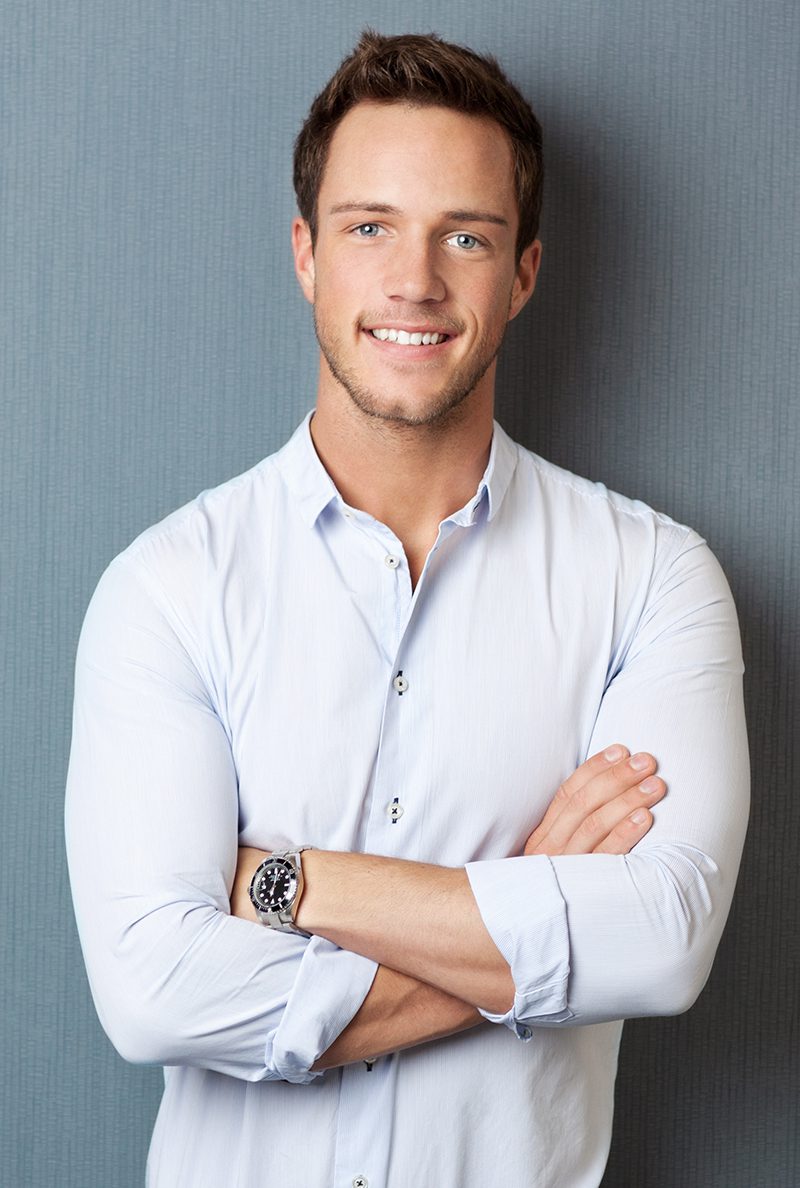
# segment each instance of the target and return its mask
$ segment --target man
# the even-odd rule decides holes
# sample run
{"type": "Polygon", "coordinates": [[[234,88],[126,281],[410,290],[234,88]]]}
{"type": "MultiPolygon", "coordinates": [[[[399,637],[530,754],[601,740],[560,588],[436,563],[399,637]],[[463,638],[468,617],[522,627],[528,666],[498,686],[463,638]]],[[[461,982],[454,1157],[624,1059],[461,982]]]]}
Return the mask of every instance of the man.
{"type": "Polygon", "coordinates": [[[748,803],[738,633],[727,584],[701,539],[665,517],[551,466],[512,443],[493,421],[495,361],[507,325],[532,295],[539,266],[540,132],[532,112],[494,63],[432,37],[383,38],[367,33],[313,105],[295,150],[299,215],[292,228],[297,277],[313,309],[321,356],[316,409],[280,453],[148,530],[106,572],[87,615],[78,662],[68,809],[69,864],[90,979],[102,1022],[124,1057],[167,1065],[164,1097],[151,1148],[148,1182],[157,1186],[250,1185],[286,1177],[305,1188],[345,1186],[597,1185],[608,1153],[620,1018],[686,1010],[705,982],[733,892],[748,803]]]}

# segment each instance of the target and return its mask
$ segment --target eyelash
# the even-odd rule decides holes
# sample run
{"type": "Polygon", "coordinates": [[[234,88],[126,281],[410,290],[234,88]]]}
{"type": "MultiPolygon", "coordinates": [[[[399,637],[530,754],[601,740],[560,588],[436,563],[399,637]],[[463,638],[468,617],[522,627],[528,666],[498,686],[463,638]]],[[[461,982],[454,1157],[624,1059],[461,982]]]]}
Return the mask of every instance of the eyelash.
{"type": "MultiPolygon", "coordinates": [[[[482,241],[472,234],[462,232],[450,236],[444,241],[448,244],[455,240],[466,239],[472,241],[468,247],[462,247],[462,250],[471,252],[483,246],[482,241]]],[[[382,229],[379,224],[368,222],[363,224],[360,224],[353,228],[353,233],[359,238],[369,239],[378,237],[378,234],[365,234],[366,230],[380,232],[382,229]]]]}

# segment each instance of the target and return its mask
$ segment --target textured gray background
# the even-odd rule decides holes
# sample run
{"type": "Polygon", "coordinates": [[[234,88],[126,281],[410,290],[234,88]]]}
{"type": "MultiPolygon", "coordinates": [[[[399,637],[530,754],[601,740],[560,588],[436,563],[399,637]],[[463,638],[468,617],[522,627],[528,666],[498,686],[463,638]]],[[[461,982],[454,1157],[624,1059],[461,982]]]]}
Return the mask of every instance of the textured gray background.
{"type": "Polygon", "coordinates": [[[93,1015],[71,915],[62,843],[62,796],[68,748],[73,655],[83,611],[102,568],[138,531],[199,491],[244,469],[284,440],[313,398],[315,370],[309,315],[290,276],[290,146],[309,101],[367,21],[386,32],[435,30],[498,55],[545,121],[549,165],[544,272],[531,312],[514,326],[502,375],[501,418],[514,435],[548,457],[668,511],[704,532],[729,573],[744,624],[755,807],[737,902],[709,987],[688,1017],[628,1025],[623,1046],[616,1135],[606,1188],[751,1188],[800,1184],[798,1037],[798,593],[800,573],[797,376],[800,335],[798,161],[800,10],[794,0],[618,0],[544,0],[432,9],[428,3],[140,0],[0,0],[2,511],[0,516],[3,664],[2,976],[4,985],[0,1183],[6,1188],[131,1188],[142,1183],[146,1145],[159,1094],[159,1071],[126,1067],[109,1046],[93,1015]]]}

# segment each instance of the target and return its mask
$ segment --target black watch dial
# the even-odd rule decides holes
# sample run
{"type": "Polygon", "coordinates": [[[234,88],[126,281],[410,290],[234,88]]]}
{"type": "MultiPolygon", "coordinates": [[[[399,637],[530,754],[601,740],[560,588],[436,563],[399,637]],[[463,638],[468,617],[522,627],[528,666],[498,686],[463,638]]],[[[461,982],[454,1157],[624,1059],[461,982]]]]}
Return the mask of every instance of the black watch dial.
{"type": "Polygon", "coordinates": [[[297,887],[297,875],[293,864],[285,858],[275,858],[267,861],[259,870],[250,888],[250,896],[257,910],[276,913],[285,911],[294,903],[297,887]]]}

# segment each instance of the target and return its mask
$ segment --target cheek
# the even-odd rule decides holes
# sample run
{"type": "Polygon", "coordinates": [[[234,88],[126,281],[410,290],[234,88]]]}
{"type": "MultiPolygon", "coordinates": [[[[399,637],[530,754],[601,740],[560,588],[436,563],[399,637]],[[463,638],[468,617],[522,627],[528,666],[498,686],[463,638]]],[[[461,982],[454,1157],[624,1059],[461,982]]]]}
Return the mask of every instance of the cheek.
{"type": "Polygon", "coordinates": [[[495,332],[503,330],[507,324],[511,307],[512,293],[511,285],[504,279],[488,285],[482,289],[480,306],[474,307],[481,309],[480,319],[486,331],[491,332],[490,328],[494,328],[495,332]]]}
{"type": "Polygon", "coordinates": [[[331,261],[326,263],[324,270],[317,266],[316,300],[325,306],[331,316],[346,319],[363,307],[365,296],[369,291],[369,282],[364,269],[356,271],[347,261],[331,261]]]}

